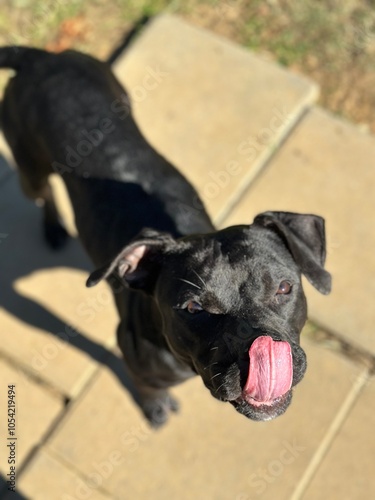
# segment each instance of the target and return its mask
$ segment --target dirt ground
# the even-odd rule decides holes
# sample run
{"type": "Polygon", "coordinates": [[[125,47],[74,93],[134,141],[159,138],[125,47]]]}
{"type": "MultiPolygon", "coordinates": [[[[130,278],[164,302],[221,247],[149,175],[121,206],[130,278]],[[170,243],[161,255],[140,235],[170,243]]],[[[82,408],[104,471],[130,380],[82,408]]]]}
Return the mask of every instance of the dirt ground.
{"type": "MultiPolygon", "coordinates": [[[[100,58],[106,58],[120,41],[136,20],[146,14],[153,15],[165,10],[180,15],[195,24],[208,29],[260,53],[265,57],[275,60],[295,71],[309,76],[321,85],[321,105],[359,124],[365,130],[375,131],[375,0],[323,0],[319,2],[315,0],[228,0],[224,1],[206,0],[91,0],[1,0],[0,19],[0,43],[31,45],[43,47],[57,51],[74,48],[88,52],[100,58]]],[[[7,77],[0,75],[0,87],[7,77]]]]}

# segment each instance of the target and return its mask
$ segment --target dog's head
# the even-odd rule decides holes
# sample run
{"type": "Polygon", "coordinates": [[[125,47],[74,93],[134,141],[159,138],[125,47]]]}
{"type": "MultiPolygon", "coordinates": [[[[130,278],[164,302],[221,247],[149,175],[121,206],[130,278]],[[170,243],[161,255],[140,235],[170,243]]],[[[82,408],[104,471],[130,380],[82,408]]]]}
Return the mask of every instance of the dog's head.
{"type": "Polygon", "coordinates": [[[306,357],[299,343],[300,332],[306,320],[307,312],[306,301],[301,282],[302,273],[321,294],[330,293],[331,281],[329,273],[323,269],[325,258],[325,243],[324,220],[318,216],[278,212],[266,212],[256,217],[252,226],[235,226],[209,234],[193,235],[176,239],[167,234],[146,230],[123,250],[110,265],[96,271],[89,278],[88,285],[92,285],[115,272],[132,287],[152,295],[162,318],[163,334],[172,353],[196,372],[215,398],[229,402],[241,413],[254,420],[269,420],[283,413],[290,404],[293,388],[302,378],[306,369],[306,357]]]}

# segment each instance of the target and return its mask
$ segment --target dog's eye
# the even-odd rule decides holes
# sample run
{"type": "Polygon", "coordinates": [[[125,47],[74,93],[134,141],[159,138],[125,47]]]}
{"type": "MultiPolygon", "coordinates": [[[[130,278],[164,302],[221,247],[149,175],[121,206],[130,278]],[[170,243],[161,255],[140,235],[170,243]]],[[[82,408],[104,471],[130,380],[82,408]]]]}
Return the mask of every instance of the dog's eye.
{"type": "Polygon", "coordinates": [[[286,281],[282,281],[280,284],[278,289],[276,293],[277,295],[281,294],[285,295],[290,294],[290,293],[292,289],[292,285],[290,282],[286,281]]]}
{"type": "Polygon", "coordinates": [[[204,310],[203,309],[202,306],[198,303],[194,301],[189,301],[186,306],[186,310],[191,314],[195,314],[200,312],[204,310]]]}

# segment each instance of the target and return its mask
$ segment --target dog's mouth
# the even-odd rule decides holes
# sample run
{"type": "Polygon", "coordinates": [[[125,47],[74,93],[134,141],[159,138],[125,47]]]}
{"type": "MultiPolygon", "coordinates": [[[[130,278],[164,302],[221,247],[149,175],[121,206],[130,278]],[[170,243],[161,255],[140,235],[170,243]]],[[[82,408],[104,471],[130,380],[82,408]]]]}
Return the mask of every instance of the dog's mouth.
{"type": "Polygon", "coordinates": [[[250,360],[247,378],[240,395],[230,401],[236,408],[241,413],[254,420],[270,420],[284,413],[291,401],[292,396],[293,372],[293,365],[292,350],[290,344],[284,341],[275,341],[269,336],[265,335],[257,338],[252,344],[249,350],[249,356],[250,360]]]}
{"type": "Polygon", "coordinates": [[[274,402],[283,396],[290,390],[293,380],[293,363],[291,347],[289,343],[284,341],[275,341],[269,336],[260,336],[253,342],[249,351],[249,356],[250,360],[248,377],[242,393],[243,398],[250,404],[257,406],[265,405],[272,406],[274,402]]]}
{"type": "Polygon", "coordinates": [[[274,419],[284,413],[289,406],[292,399],[292,390],[289,390],[287,393],[271,401],[261,402],[247,398],[246,399],[242,396],[230,402],[238,412],[251,419],[257,421],[266,421],[274,419]]]}

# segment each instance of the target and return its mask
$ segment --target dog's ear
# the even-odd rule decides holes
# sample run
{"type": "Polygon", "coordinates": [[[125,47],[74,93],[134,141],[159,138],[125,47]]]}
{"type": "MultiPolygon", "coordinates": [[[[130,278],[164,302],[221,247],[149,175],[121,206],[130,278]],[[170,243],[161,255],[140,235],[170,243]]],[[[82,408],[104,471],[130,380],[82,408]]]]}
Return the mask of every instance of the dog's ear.
{"type": "Polygon", "coordinates": [[[255,218],[254,223],[275,231],[285,242],[298,266],[309,281],[317,290],[323,294],[328,294],[331,290],[331,275],[323,269],[326,255],[325,228],[324,219],[315,215],[284,212],[266,212],[259,215],[255,218]]]}
{"type": "Polygon", "coordinates": [[[137,289],[141,289],[147,293],[151,293],[155,285],[160,267],[165,251],[173,246],[177,243],[170,234],[155,231],[148,229],[144,229],[133,241],[123,248],[121,252],[108,264],[94,271],[89,277],[86,283],[87,288],[95,285],[112,274],[119,279],[126,282],[131,287],[137,289]]]}

